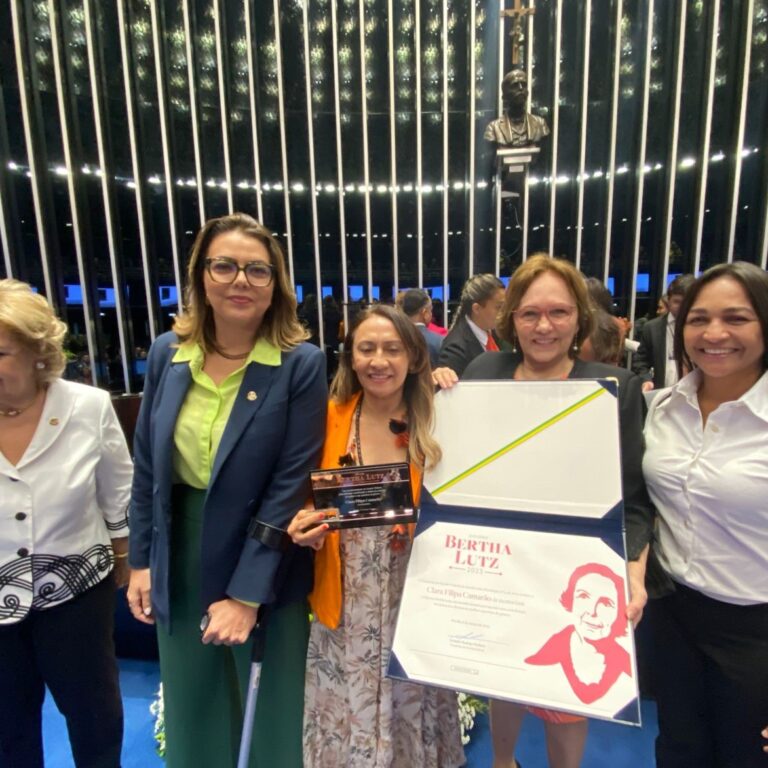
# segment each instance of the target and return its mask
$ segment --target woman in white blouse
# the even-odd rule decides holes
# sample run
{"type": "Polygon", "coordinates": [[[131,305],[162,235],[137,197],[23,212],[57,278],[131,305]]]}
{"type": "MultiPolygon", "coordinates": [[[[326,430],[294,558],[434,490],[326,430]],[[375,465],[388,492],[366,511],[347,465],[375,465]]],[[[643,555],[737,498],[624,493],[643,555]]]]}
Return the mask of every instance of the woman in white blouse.
{"type": "Polygon", "coordinates": [[[649,602],[648,615],[653,637],[651,670],[660,718],[656,752],[658,768],[755,768],[768,765],[760,733],[768,718],[768,372],[768,274],[752,264],[740,262],[712,267],[695,282],[684,299],[675,329],[675,354],[679,370],[691,371],[673,387],[658,394],[647,417],[644,468],[648,489],[660,517],[656,552],[667,594],[649,602]]]}
{"type": "Polygon", "coordinates": [[[46,300],[17,280],[0,280],[0,563],[0,764],[5,768],[38,768],[43,766],[41,712],[46,685],[66,720],[76,767],[119,768],[122,739],[123,717],[112,636],[115,586],[127,583],[127,508],[133,469],[126,443],[107,392],[60,379],[65,364],[62,343],[67,327],[56,318],[46,300]]]}

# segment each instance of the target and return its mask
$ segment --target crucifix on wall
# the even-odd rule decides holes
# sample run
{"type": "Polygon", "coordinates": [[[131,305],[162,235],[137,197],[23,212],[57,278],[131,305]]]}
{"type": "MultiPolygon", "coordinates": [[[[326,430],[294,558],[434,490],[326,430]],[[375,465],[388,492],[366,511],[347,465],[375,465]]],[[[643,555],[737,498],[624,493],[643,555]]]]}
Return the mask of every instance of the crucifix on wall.
{"type": "Polygon", "coordinates": [[[513,0],[513,7],[501,10],[501,18],[512,18],[513,22],[510,32],[512,63],[512,68],[522,66],[520,51],[524,39],[522,23],[523,17],[535,15],[535,8],[531,7],[527,7],[523,5],[523,0],[513,0]]]}

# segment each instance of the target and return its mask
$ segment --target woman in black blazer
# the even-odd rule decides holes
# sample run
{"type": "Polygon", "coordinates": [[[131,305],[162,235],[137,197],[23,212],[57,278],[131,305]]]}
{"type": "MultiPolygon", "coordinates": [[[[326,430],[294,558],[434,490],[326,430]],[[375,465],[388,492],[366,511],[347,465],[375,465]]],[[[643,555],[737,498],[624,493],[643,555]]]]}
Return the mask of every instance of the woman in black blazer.
{"type": "MultiPolygon", "coordinates": [[[[653,523],[653,510],[647,495],[642,474],[643,436],[643,404],[640,378],[623,369],[599,363],[577,360],[577,354],[582,343],[589,335],[593,321],[583,276],[568,262],[541,254],[529,258],[515,273],[509,283],[498,325],[500,337],[512,345],[513,351],[481,355],[469,365],[462,379],[551,380],[608,377],[618,379],[621,435],[623,489],[631,601],[627,604],[626,618],[638,623],[648,596],[644,586],[645,566],[653,523]]],[[[544,719],[549,763],[552,768],[579,768],[587,733],[587,719],[536,708],[533,713],[544,719]]],[[[491,701],[491,718],[495,765],[515,766],[514,748],[526,708],[510,702],[491,701]]]]}
{"type": "Polygon", "coordinates": [[[437,368],[450,368],[459,378],[473,359],[487,350],[499,349],[494,334],[498,314],[502,307],[504,299],[504,284],[493,274],[478,274],[469,279],[463,287],[458,311],[450,331],[443,341],[440,352],[437,368]]]}

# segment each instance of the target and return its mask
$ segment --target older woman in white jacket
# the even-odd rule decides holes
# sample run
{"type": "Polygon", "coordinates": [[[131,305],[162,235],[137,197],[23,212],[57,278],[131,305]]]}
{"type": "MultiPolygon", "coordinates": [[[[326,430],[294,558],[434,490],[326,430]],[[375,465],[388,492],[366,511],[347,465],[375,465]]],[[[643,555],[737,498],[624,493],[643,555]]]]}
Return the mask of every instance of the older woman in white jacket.
{"type": "Polygon", "coordinates": [[[0,279],[0,575],[0,764],[7,768],[43,768],[41,712],[46,685],[66,720],[76,767],[119,768],[122,739],[123,717],[112,636],[115,586],[127,582],[127,508],[133,469],[126,443],[107,392],[60,379],[65,360],[61,346],[67,327],[56,318],[46,300],[18,281],[0,279]]]}

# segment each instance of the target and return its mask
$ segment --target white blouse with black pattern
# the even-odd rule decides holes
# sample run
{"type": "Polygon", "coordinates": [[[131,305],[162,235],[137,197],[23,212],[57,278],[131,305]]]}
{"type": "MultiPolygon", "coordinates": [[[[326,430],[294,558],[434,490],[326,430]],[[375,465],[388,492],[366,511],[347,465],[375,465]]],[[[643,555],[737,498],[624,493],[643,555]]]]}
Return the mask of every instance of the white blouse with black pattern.
{"type": "Polygon", "coordinates": [[[128,536],[127,512],[133,468],[123,433],[107,391],[58,379],[49,386],[40,420],[31,442],[18,464],[14,466],[0,452],[0,624],[11,624],[20,621],[32,610],[42,609],[63,603],[102,581],[111,572],[114,562],[110,539],[128,536]]]}

